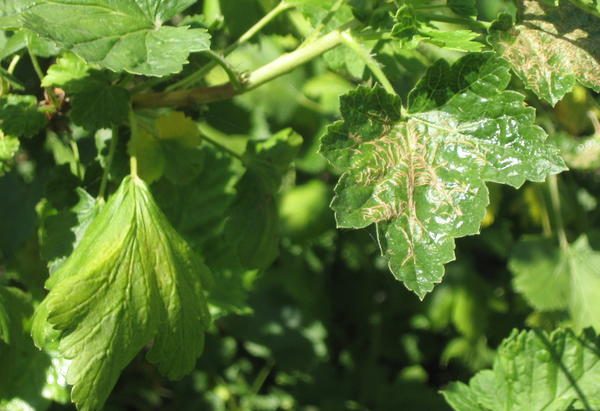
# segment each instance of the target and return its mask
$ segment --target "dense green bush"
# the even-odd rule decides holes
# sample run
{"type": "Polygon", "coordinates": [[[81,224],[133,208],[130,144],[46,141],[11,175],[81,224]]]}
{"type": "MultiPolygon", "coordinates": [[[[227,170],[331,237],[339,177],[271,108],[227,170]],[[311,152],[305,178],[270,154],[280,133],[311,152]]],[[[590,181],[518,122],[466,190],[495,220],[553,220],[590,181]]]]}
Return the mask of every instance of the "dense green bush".
{"type": "Polygon", "coordinates": [[[432,0],[8,0],[0,3],[0,395],[0,410],[84,409],[247,410],[595,410],[600,409],[600,240],[599,232],[600,154],[600,6],[596,0],[520,0],[516,1],[432,0]]]}

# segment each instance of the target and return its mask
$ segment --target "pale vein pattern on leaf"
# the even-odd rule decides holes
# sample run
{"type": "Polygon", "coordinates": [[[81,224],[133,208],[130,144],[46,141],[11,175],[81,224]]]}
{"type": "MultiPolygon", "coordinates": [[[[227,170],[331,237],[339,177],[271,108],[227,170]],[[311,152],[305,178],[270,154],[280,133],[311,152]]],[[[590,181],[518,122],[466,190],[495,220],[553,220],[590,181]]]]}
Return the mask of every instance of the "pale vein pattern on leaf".
{"type": "MultiPolygon", "coordinates": [[[[362,213],[365,219],[374,222],[390,221],[400,217],[406,218],[406,227],[399,227],[408,246],[408,252],[403,261],[402,265],[415,258],[414,251],[414,242],[422,241],[422,236],[427,235],[436,240],[441,240],[440,234],[433,232],[418,214],[416,190],[427,190],[426,197],[434,207],[430,214],[439,221],[452,221],[463,216],[463,212],[456,202],[454,197],[468,195],[472,187],[457,179],[450,181],[443,181],[438,174],[438,169],[446,167],[448,163],[436,160],[439,143],[453,143],[464,150],[484,158],[484,154],[479,152],[474,142],[456,137],[448,138],[447,132],[451,126],[442,124],[438,127],[421,121],[415,117],[392,128],[384,127],[381,137],[365,142],[350,131],[347,135],[355,144],[352,150],[358,154],[368,150],[371,155],[371,162],[357,169],[356,184],[364,186],[374,186],[372,198],[376,204],[362,208],[362,213]],[[384,198],[391,193],[393,200],[388,200],[384,198]],[[396,195],[403,192],[404,196],[396,195]]],[[[388,250],[388,254],[394,254],[393,250],[388,250]]]]}
{"type": "Polygon", "coordinates": [[[491,36],[491,40],[502,56],[510,62],[529,88],[541,97],[554,104],[570,91],[576,80],[596,91],[600,90],[600,24],[600,19],[584,12],[565,1],[555,8],[543,6],[539,1],[524,1],[524,22],[506,32],[497,32],[491,36]]]}

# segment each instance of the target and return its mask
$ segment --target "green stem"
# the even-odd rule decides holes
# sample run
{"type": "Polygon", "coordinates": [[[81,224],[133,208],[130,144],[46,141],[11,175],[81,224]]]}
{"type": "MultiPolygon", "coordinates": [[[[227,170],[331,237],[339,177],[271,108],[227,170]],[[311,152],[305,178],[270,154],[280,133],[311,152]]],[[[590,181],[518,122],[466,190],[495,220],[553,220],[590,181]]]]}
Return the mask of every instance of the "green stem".
{"type": "Polygon", "coordinates": [[[560,197],[558,185],[558,179],[556,175],[552,175],[548,177],[548,184],[552,205],[553,210],[555,218],[555,223],[557,227],[557,231],[559,242],[561,249],[566,250],[570,247],[566,235],[561,210],[560,197]]]}
{"type": "MultiPolygon", "coordinates": [[[[27,47],[28,53],[33,66],[34,70],[39,78],[40,81],[42,81],[44,77],[44,74],[42,70],[38,60],[34,53],[32,52],[31,48],[28,43],[27,47]]],[[[59,106],[58,100],[56,96],[52,87],[45,87],[44,89],[54,108],[58,109],[58,104],[59,106]]]]}
{"type": "Polygon", "coordinates": [[[240,74],[226,61],[224,57],[215,52],[211,50],[208,50],[203,53],[211,58],[215,63],[221,66],[226,73],[235,91],[240,91],[243,87],[242,83],[240,79],[240,74]]]}
{"type": "Polygon", "coordinates": [[[342,33],[338,30],[334,30],[305,46],[283,55],[271,62],[250,73],[246,86],[247,89],[250,90],[291,71],[297,67],[306,63],[340,44],[343,40],[342,33]]]}
{"type": "Polygon", "coordinates": [[[325,26],[344,3],[347,0],[338,0],[331,8],[326,16],[324,17],[311,34],[304,42],[304,45],[310,44],[313,41],[318,37],[325,26]]]}
{"type": "Polygon", "coordinates": [[[70,134],[68,137],[70,147],[73,154],[74,158],[76,161],[76,169],[77,177],[82,181],[84,177],[84,173],[83,166],[80,161],[80,155],[78,147],[76,142],[72,137],[70,134]]]}
{"type": "Polygon", "coordinates": [[[545,194],[541,189],[541,185],[534,185],[535,192],[540,201],[541,213],[541,218],[542,230],[544,237],[552,237],[552,226],[545,194]]]}
{"type": "MultiPolygon", "coordinates": [[[[244,33],[233,43],[228,46],[223,52],[223,56],[227,56],[242,44],[246,42],[256,35],[261,30],[276,17],[285,11],[296,6],[283,1],[270,11],[244,33]]],[[[186,88],[196,83],[201,79],[217,65],[217,62],[213,60],[202,67],[202,68],[179,81],[169,86],[164,90],[168,91],[172,91],[177,89],[186,88]]]]}
{"type": "Polygon", "coordinates": [[[204,104],[211,102],[227,99],[255,88],[282,75],[287,73],[342,43],[342,31],[334,30],[305,46],[283,55],[249,74],[242,90],[235,90],[231,82],[217,86],[167,92],[148,93],[135,95],[133,99],[136,108],[154,108],[204,104]]]}
{"type": "Polygon", "coordinates": [[[19,55],[15,55],[11,60],[7,69],[7,71],[9,74],[13,74],[15,69],[17,65],[20,60],[21,56],[19,55]]]}
{"type": "Polygon", "coordinates": [[[118,129],[117,125],[112,127],[112,132],[108,155],[103,173],[98,195],[97,200],[104,201],[105,194],[107,186],[110,170],[114,157],[116,150],[118,139],[118,129]]]}
{"type": "Polygon", "coordinates": [[[33,67],[40,81],[44,78],[44,74],[39,63],[39,62],[29,46],[27,48],[30,59],[33,67]]]}
{"type": "Polygon", "coordinates": [[[275,361],[272,359],[268,359],[267,363],[259,372],[255,380],[252,385],[251,391],[252,395],[257,395],[259,392],[275,364],[275,361]]]}
{"type": "Polygon", "coordinates": [[[285,11],[296,6],[285,1],[281,1],[278,5],[271,10],[256,23],[243,34],[240,37],[237,41],[233,43],[226,49],[224,54],[228,54],[233,51],[236,47],[252,38],[255,35],[261,30],[276,17],[285,11]]]}
{"type": "Polygon", "coordinates": [[[363,61],[388,93],[392,94],[396,94],[395,90],[378,63],[368,51],[353,37],[349,31],[342,32],[342,42],[355,52],[363,61]]]}
{"type": "MultiPolygon", "coordinates": [[[[136,119],[134,110],[130,108],[129,113],[129,124],[131,132],[131,139],[135,138],[139,132],[137,119],[136,119]]],[[[130,156],[130,174],[134,179],[138,177],[138,166],[136,154],[132,152],[130,156]]]]}

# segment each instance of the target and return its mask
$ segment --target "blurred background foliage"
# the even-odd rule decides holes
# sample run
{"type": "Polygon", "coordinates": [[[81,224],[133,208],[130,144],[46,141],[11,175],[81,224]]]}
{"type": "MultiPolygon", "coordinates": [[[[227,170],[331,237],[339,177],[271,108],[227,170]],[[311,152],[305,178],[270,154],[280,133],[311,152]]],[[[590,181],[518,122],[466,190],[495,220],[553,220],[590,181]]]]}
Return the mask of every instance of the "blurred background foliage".
{"type": "MultiPolygon", "coordinates": [[[[519,192],[507,186],[490,185],[492,199],[480,236],[463,238],[457,242],[457,261],[448,265],[445,280],[422,302],[391,277],[378,250],[374,231],[337,231],[329,205],[336,177],[316,151],[325,126],[338,118],[338,97],[369,76],[362,67],[333,52],[254,91],[227,101],[187,110],[188,116],[199,119],[200,132],[236,152],[243,152],[249,141],[265,139],[289,126],[304,138],[294,168],[282,176],[283,182],[276,201],[281,232],[279,254],[269,269],[245,271],[232,268],[223,250],[230,243],[207,237],[222,224],[223,206],[236,201],[233,186],[244,174],[237,163],[206,145],[198,149],[201,160],[172,178],[191,177],[182,188],[163,176],[152,187],[160,205],[180,232],[205,254],[220,275],[211,298],[214,321],[196,370],[179,382],[168,382],[140,355],[126,368],[106,405],[106,410],[449,410],[438,391],[450,381],[466,379],[492,363],[496,346],[516,327],[535,326],[549,330],[569,320],[565,310],[535,311],[515,289],[509,263],[518,241],[525,235],[550,236],[555,226],[548,185],[528,183],[519,192]]],[[[13,170],[0,178],[0,282],[24,290],[0,296],[28,313],[43,296],[41,287],[48,274],[44,261],[63,252],[51,249],[53,227],[74,216],[59,212],[77,204],[78,163],[86,167],[84,186],[97,193],[106,152],[106,135],[71,126],[79,151],[77,160],[61,135],[63,118],[55,118],[46,138],[23,139],[13,170]]],[[[564,224],[570,241],[584,234],[597,239],[591,228],[600,226],[597,198],[600,191],[600,137],[598,97],[579,86],[553,109],[528,93],[528,102],[537,109],[539,122],[563,152],[572,170],[558,177],[564,224]]],[[[59,374],[48,375],[46,383],[22,374],[18,361],[45,368],[52,359],[35,350],[29,337],[23,334],[16,349],[0,348],[0,384],[4,400],[21,385],[29,387],[31,393],[18,393],[37,409],[71,410],[59,374]],[[48,391],[38,399],[40,387],[48,391]]],[[[210,26],[215,49],[230,43],[274,6],[276,0],[206,0],[193,6],[187,23],[210,26]]],[[[297,46],[307,23],[295,11],[274,21],[255,39],[230,55],[231,63],[241,71],[252,69],[297,46]]],[[[429,46],[410,51],[388,45],[378,52],[385,72],[403,98],[431,61],[441,57],[454,59],[460,55],[429,46]]],[[[515,12],[511,1],[478,1],[479,19],[492,20],[499,11],[515,12]]],[[[128,171],[124,146],[120,148],[111,170],[111,180],[116,183],[128,171]]],[[[24,61],[14,75],[20,79],[35,78],[32,67],[24,61]]],[[[207,63],[200,56],[193,56],[182,77],[207,63]]],[[[207,76],[210,85],[226,79],[217,68],[207,76]]],[[[35,94],[37,84],[23,84],[35,94]]],[[[13,402],[9,409],[26,409],[13,402]]],[[[515,78],[513,88],[522,89],[515,78]]]]}

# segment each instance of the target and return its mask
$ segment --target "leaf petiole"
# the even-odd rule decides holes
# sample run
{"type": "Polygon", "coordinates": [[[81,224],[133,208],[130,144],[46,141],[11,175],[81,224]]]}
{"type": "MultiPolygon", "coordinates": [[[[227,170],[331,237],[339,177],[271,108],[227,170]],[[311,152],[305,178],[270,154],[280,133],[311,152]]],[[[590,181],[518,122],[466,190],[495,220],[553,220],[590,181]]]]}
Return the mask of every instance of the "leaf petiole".
{"type": "MultiPolygon", "coordinates": [[[[282,13],[290,9],[295,7],[295,5],[282,1],[239,37],[235,42],[231,44],[223,51],[222,55],[227,56],[238,47],[252,38],[262,29],[275,18],[282,13]]],[[[165,88],[166,92],[189,87],[196,83],[221,62],[218,62],[214,60],[205,65],[197,71],[191,74],[179,81],[165,88]]]]}
{"type": "Polygon", "coordinates": [[[103,173],[98,195],[97,199],[100,201],[104,201],[104,198],[106,190],[110,171],[116,150],[117,145],[118,141],[118,127],[113,125],[111,139],[109,147],[109,151],[105,167],[103,173]]]}
{"type": "Polygon", "coordinates": [[[558,185],[558,179],[556,175],[549,175],[547,182],[550,194],[552,206],[554,214],[555,219],[555,223],[557,227],[557,232],[560,246],[562,250],[566,250],[570,247],[567,239],[561,212],[561,206],[559,190],[558,185]]]}
{"type": "Polygon", "coordinates": [[[349,31],[346,31],[341,34],[343,43],[355,52],[363,61],[388,93],[392,94],[396,94],[396,93],[391,83],[381,68],[380,65],[373,57],[352,35],[349,31]]]}
{"type": "Polygon", "coordinates": [[[202,53],[212,59],[212,63],[213,62],[221,66],[226,73],[234,90],[238,92],[242,90],[243,86],[241,76],[227,61],[223,56],[211,50],[208,50],[202,53]]]}
{"type": "MultiPolygon", "coordinates": [[[[133,139],[139,132],[138,123],[133,109],[129,109],[129,124],[131,132],[131,138],[133,139]]],[[[132,177],[137,178],[138,176],[138,167],[136,153],[131,152],[130,155],[130,173],[132,177]]]]}

